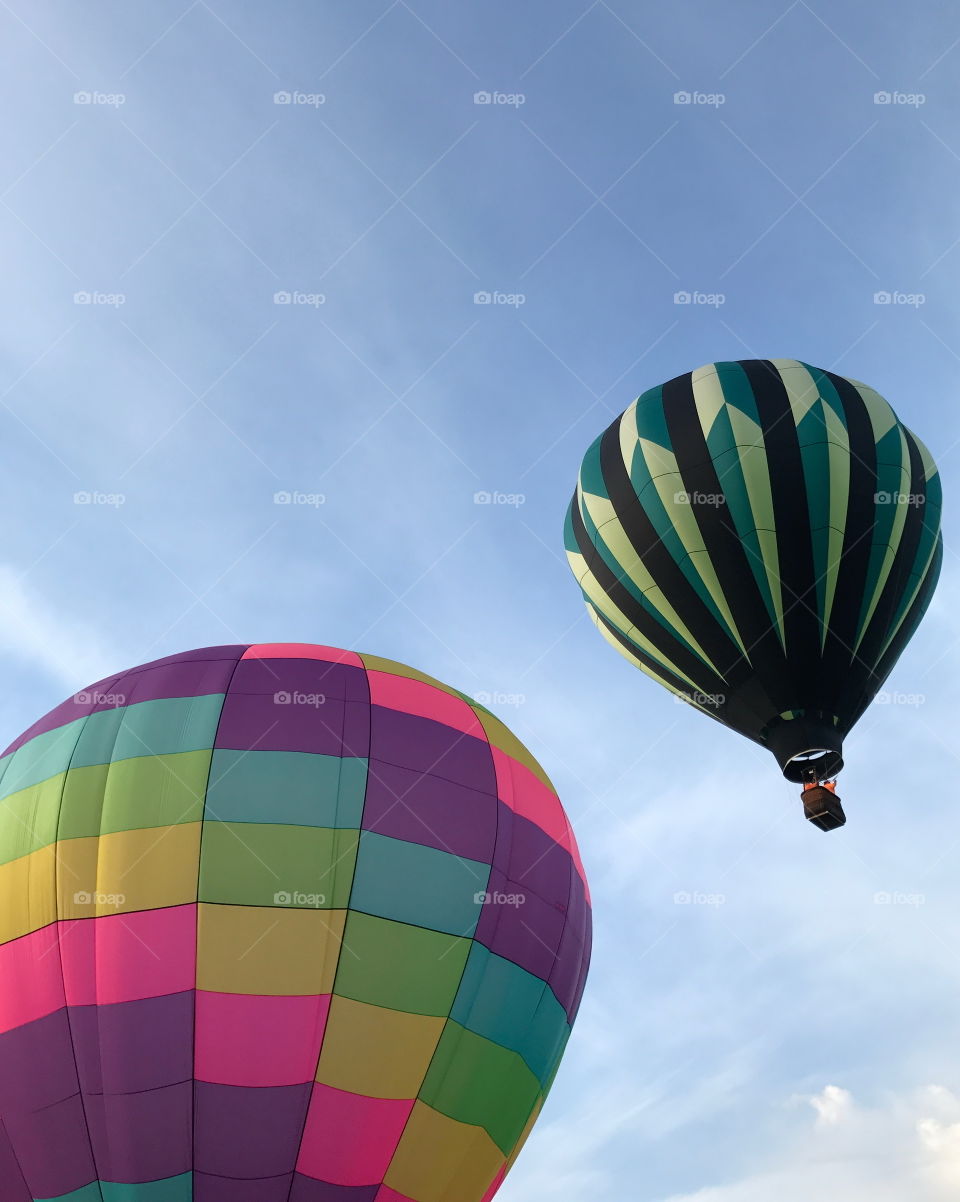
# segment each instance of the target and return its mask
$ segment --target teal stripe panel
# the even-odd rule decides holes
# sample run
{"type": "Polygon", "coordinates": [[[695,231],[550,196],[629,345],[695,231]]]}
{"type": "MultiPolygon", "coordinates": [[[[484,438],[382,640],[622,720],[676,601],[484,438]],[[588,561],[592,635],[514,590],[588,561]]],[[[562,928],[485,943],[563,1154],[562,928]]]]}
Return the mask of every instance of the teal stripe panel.
{"type": "Polygon", "coordinates": [[[361,823],[368,768],[367,759],[353,759],[305,752],[251,751],[215,749],[206,799],[208,817],[227,822],[271,823],[280,825],[359,829],[361,823]]]}
{"type": "Polygon", "coordinates": [[[471,947],[465,971],[450,1017],[467,1029],[519,1054],[544,1086],[550,1079],[561,1057],[570,1033],[566,1015],[549,986],[517,965],[496,955],[479,943],[471,947]]]}
{"type": "Polygon", "coordinates": [[[417,844],[362,830],[350,907],[375,916],[458,936],[472,937],[478,923],[490,873],[489,865],[417,844]]]}

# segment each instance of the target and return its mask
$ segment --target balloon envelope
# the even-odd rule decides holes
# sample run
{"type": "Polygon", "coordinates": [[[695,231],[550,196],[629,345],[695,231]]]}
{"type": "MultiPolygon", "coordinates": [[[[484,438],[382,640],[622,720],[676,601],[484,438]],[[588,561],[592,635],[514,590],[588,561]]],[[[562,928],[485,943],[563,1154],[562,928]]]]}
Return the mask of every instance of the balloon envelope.
{"type": "Polygon", "coordinates": [[[4,1202],[59,1198],[80,1202],[474,1202],[492,1197],[536,1116],[559,1063],[582,993],[591,946],[589,900],[575,841],[560,802],[536,761],[494,716],[459,693],[398,663],[330,648],[296,644],[214,647],[160,660],[100,682],[61,705],[18,738],[0,761],[0,1194],[4,1202]]]}
{"type": "Polygon", "coordinates": [[[825,778],[842,768],[842,740],[880,689],[930,602],[942,561],[940,476],[927,448],[900,422],[888,403],[866,385],[793,360],[750,360],[710,364],[642,394],[595,442],[585,456],[566,522],[566,550],[591,616],[606,639],[633,664],[703,712],[773,751],[788,779],[825,778]]]}

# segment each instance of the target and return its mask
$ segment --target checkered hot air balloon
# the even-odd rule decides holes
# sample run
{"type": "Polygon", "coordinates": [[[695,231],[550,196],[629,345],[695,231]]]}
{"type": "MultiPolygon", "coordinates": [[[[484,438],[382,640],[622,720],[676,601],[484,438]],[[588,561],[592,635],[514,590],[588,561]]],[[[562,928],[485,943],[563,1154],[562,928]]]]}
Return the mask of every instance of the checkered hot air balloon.
{"type": "MultiPolygon", "coordinates": [[[[713,363],[645,392],[589,447],[566,521],[566,550],[591,616],[603,636],[627,659],[691,705],[772,751],[788,779],[815,786],[842,768],[842,741],[881,687],[919,623],[931,599],[942,561],[940,480],[929,452],[876,391],[858,382],[790,359],[713,363]]],[[[834,814],[808,814],[827,828],[843,823],[842,809],[821,789],[816,797],[834,814]]]]}
{"type": "Polygon", "coordinates": [[[493,1197],[535,1120],[559,1064],[583,990],[590,950],[590,900],[571,826],[542,768],[499,720],[465,696],[405,666],[375,657],[307,644],[212,647],[157,661],[100,682],[52,711],[12,744],[0,764],[0,1200],[17,1202],[479,1202],[493,1197]]]}

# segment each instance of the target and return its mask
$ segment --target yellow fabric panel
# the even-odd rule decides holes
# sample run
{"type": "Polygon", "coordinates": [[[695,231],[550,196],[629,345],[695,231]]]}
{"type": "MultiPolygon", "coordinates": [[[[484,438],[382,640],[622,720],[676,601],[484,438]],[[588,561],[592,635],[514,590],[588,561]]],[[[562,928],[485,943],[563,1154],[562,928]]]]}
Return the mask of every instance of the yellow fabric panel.
{"type": "Polygon", "coordinates": [[[853,379],[849,379],[859,393],[869,414],[872,424],[875,442],[879,442],[884,435],[898,422],[896,416],[890,405],[882,396],[869,386],[853,379]]]}
{"type": "Polygon", "coordinates": [[[140,829],[86,838],[65,840],[58,843],[58,910],[60,918],[73,919],[176,906],[196,902],[201,822],[187,824],[140,829]]]}
{"type": "MultiPolygon", "coordinates": [[[[906,499],[897,501],[895,514],[874,592],[864,620],[860,635],[855,645],[854,652],[858,651],[872,620],[889,577],[901,540],[910,506],[906,499]]],[[[904,499],[909,495],[911,484],[911,476],[909,468],[909,451],[903,431],[900,429],[901,463],[898,490],[904,499]]]]}
{"type": "Polygon", "coordinates": [[[823,410],[829,443],[829,511],[828,560],[825,588],[824,610],[822,620],[821,646],[825,645],[839,574],[839,567],[842,555],[849,500],[850,482],[850,467],[849,436],[842,422],[830,406],[825,404],[823,410]]]}
{"type": "Polygon", "coordinates": [[[53,842],[66,772],[55,776],[12,793],[0,802],[0,826],[6,858],[12,860],[31,854],[38,846],[53,842]]]}
{"type": "Polygon", "coordinates": [[[283,908],[200,904],[198,916],[198,946],[197,989],[213,992],[273,996],[309,996],[331,993],[340,951],[346,912],[341,910],[306,910],[283,908]]]}
{"type": "Polygon", "coordinates": [[[51,845],[0,867],[0,898],[4,899],[0,911],[0,945],[48,925],[56,920],[56,893],[54,887],[57,869],[56,850],[55,845],[51,845]]]}
{"type": "MultiPolygon", "coordinates": [[[[606,627],[601,623],[592,607],[588,606],[588,613],[602,636],[617,652],[658,684],[672,692],[675,696],[696,708],[709,713],[710,711],[690,700],[681,692],[670,683],[656,675],[638,658],[627,648],[615,640],[606,627]]],[[[658,661],[668,667],[679,676],[690,684],[692,690],[697,691],[697,685],[685,675],[674,668],[658,654],[658,661]]],[[[630,637],[636,637],[640,641],[637,633],[633,632],[630,637]]]]}
{"type": "Polygon", "coordinates": [[[731,404],[728,415],[738,450],[739,465],[744,482],[763,559],[763,566],[775,611],[780,642],[785,648],[785,635],[781,581],[779,574],[779,554],[774,513],[769,465],[761,426],[731,404]]]}
{"type": "Polygon", "coordinates": [[[503,1154],[482,1128],[464,1124],[440,1114],[417,1100],[384,1180],[387,1186],[420,1202],[480,1202],[504,1161],[503,1154]]]}
{"type": "Polygon", "coordinates": [[[821,399],[817,382],[803,364],[793,360],[775,359],[770,361],[779,373],[787,392],[795,423],[797,427],[813,406],[821,399]]]}
{"type": "Polygon", "coordinates": [[[555,792],[554,786],[542,767],[529,751],[499,718],[478,706],[475,712],[491,745],[525,766],[548,788],[555,792]]]}
{"type": "Polygon", "coordinates": [[[316,1077],[316,1081],[341,1090],[374,1098],[411,1099],[418,1095],[446,1021],[443,1017],[422,1016],[371,1005],[335,995],[332,1001],[316,1077]]]}
{"type": "Polygon", "coordinates": [[[545,1098],[541,1096],[530,1116],[516,1146],[510,1156],[507,1162],[507,1167],[508,1171],[512,1168],[520,1154],[533,1128],[539,1117],[544,1104],[545,1098]]]}
{"type": "Polygon", "coordinates": [[[386,673],[418,681],[435,687],[453,696],[462,697],[457,690],[426,674],[401,663],[366,653],[358,653],[361,660],[366,670],[386,673]]]}
{"type": "Polygon", "coordinates": [[[691,381],[695,404],[704,435],[708,436],[718,416],[726,408],[726,401],[721,382],[715,365],[708,365],[692,375],[691,381]]]}

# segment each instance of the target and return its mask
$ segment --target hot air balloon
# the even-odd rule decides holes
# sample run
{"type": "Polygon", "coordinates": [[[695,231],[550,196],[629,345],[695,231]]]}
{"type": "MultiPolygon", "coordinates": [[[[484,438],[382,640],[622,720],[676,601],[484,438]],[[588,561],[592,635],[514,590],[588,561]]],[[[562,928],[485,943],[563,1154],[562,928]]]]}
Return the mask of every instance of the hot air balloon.
{"type": "Polygon", "coordinates": [[[711,363],[644,393],[592,444],[583,461],[565,530],[567,554],[592,618],[607,641],[633,664],[702,712],[772,751],[787,779],[804,784],[805,812],[823,830],[846,821],[831,780],[843,767],[843,739],[881,688],[932,599],[942,560],[940,480],[931,454],[878,393],[861,383],[791,359],[711,363]]]}
{"type": "Polygon", "coordinates": [[[571,826],[542,768],[502,723],[469,698],[402,664],[318,645],[217,646],[159,660],[101,681],[53,710],[13,743],[0,761],[0,1193],[6,1202],[475,1202],[494,1197],[550,1089],[580,1001],[590,950],[590,901],[571,826]]]}

